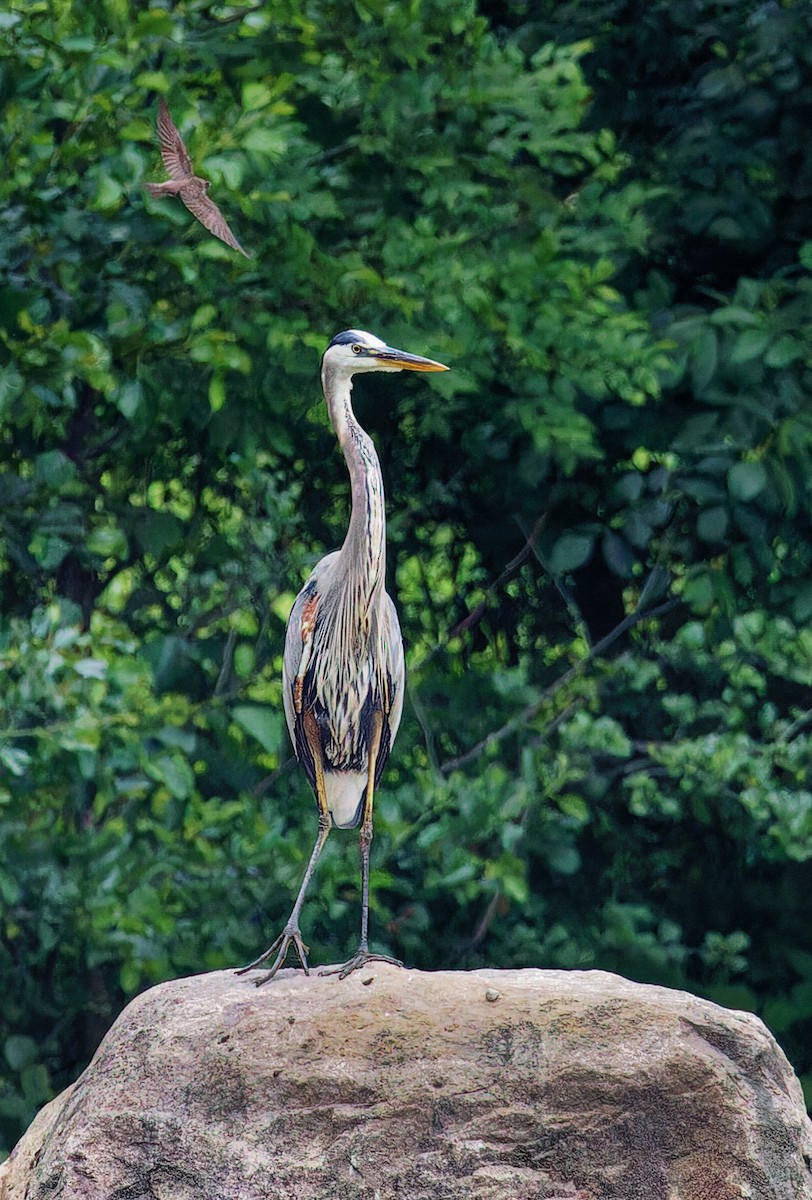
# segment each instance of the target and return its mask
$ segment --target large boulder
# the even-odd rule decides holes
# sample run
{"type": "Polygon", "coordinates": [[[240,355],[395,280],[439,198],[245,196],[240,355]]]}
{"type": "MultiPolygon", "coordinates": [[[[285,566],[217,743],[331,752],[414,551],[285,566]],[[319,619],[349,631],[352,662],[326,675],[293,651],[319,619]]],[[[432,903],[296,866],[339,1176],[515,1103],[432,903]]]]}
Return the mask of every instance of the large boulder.
{"type": "Polygon", "coordinates": [[[666,988],[638,985],[607,973],[522,970],[422,973],[374,963],[343,981],[287,970],[262,988],[227,971],[167,982],[138,997],[118,1019],[80,1080],[44,1109],[0,1172],[0,1200],[416,1200],[743,1200],[812,1200],[812,1135],[798,1082],[779,1047],[759,1020],[666,988]]]}

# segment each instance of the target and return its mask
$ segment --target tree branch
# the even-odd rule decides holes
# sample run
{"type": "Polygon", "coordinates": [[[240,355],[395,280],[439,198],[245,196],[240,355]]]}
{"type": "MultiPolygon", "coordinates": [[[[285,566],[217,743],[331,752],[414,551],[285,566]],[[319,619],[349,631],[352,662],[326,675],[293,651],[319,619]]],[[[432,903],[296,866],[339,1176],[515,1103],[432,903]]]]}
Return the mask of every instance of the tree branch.
{"type": "Polygon", "coordinates": [[[537,519],[521,550],[513,559],[508,562],[494,582],[487,589],[486,598],[482,601],[448,633],[447,640],[453,639],[476,625],[486,613],[488,606],[488,601],[518,570],[534,551],[534,545],[546,522],[548,514],[544,512],[537,519]]]}
{"type": "Polygon", "coordinates": [[[508,562],[499,575],[486,589],[485,597],[463,618],[448,632],[442,642],[438,642],[420,663],[410,667],[410,675],[415,675],[420,671],[454,638],[475,627],[487,612],[490,602],[499,589],[507,582],[534,552],[536,540],[546,524],[548,514],[545,510],[537,519],[521,550],[508,562]]]}
{"type": "Polygon", "coordinates": [[[249,789],[249,794],[256,799],[266,793],[282,775],[286,773],[297,761],[295,755],[291,754],[278,768],[264,777],[249,789]]]}
{"type": "Polygon", "coordinates": [[[608,634],[593,646],[585,657],[541,693],[539,697],[513,717],[500,728],[492,732],[468,750],[440,765],[441,772],[446,774],[478,757],[483,751],[497,744],[531,721],[551,698],[579,675],[617,640],[642,620],[661,616],[677,607],[682,601],[678,598],[673,598],[654,608],[643,611],[637,610],[625,618],[608,634]]]}

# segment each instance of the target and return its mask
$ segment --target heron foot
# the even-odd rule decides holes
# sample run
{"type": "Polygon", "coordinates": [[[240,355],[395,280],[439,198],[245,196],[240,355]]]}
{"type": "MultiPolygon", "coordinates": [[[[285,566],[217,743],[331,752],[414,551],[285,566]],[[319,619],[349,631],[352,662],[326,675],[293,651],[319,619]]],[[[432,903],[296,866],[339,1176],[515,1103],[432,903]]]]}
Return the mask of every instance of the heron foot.
{"type": "Polygon", "coordinates": [[[340,980],[345,979],[349,974],[371,962],[382,962],[402,968],[404,966],[403,962],[393,957],[380,954],[372,953],[360,947],[355,956],[341,966],[326,968],[318,972],[320,976],[337,974],[340,980]]]}
{"type": "Polygon", "coordinates": [[[236,971],[236,975],[242,975],[260,966],[276,954],[275,961],[269,970],[254,982],[259,987],[273,978],[284,962],[291,944],[295,947],[303,969],[306,975],[310,974],[307,958],[310,949],[303,943],[300,931],[298,925],[286,927],[267,950],[251,963],[236,971]]]}

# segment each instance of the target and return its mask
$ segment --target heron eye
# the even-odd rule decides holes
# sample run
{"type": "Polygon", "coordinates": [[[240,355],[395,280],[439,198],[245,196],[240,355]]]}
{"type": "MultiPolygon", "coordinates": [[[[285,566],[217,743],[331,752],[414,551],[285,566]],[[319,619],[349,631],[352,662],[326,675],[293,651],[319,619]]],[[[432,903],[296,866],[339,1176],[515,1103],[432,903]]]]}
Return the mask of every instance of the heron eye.
{"type": "Polygon", "coordinates": [[[354,354],[361,354],[363,351],[363,347],[359,344],[353,344],[351,348],[354,354]]]}

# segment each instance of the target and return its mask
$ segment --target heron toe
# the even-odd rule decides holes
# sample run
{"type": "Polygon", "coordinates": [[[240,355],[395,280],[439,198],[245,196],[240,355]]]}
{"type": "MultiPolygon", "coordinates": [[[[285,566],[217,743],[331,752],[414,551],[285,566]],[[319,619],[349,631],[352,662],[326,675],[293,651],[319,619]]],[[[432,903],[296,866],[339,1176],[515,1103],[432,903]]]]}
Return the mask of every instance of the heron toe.
{"type": "Polygon", "coordinates": [[[260,966],[276,953],[276,958],[271,968],[254,983],[258,987],[272,979],[283,964],[292,943],[295,947],[302,967],[306,976],[310,974],[307,958],[310,949],[303,943],[300,931],[297,927],[286,926],[285,930],[281,933],[268,949],[250,964],[237,970],[235,974],[242,975],[260,966]]]}
{"type": "Polygon", "coordinates": [[[318,972],[320,976],[337,974],[340,979],[344,979],[355,970],[363,967],[370,962],[382,962],[402,968],[404,966],[403,962],[392,957],[380,954],[373,953],[360,949],[355,956],[342,965],[323,969],[318,972]]]}

